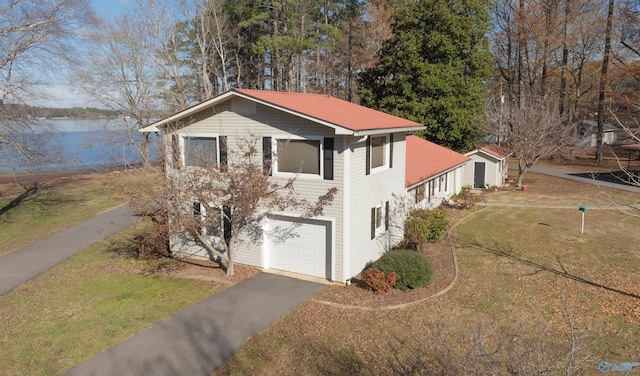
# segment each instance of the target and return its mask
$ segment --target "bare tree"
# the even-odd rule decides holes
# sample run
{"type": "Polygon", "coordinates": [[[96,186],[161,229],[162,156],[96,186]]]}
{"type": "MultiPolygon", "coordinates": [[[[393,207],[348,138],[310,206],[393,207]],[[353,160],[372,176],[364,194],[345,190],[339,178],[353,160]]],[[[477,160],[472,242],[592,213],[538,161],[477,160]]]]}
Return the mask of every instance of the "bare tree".
{"type": "Polygon", "coordinates": [[[38,87],[50,76],[60,73],[54,67],[66,65],[72,60],[75,43],[79,37],[79,30],[95,21],[88,0],[0,0],[0,152],[6,158],[13,156],[29,163],[39,163],[49,157],[43,151],[42,138],[38,137],[42,124],[25,121],[26,118],[19,105],[38,97],[38,87]]]}
{"type": "Polygon", "coordinates": [[[551,156],[563,147],[571,144],[576,140],[572,124],[565,124],[556,104],[546,98],[538,100],[528,100],[521,102],[520,106],[508,105],[502,107],[495,101],[488,106],[489,132],[499,136],[513,152],[518,161],[519,169],[517,184],[521,186],[523,178],[527,171],[540,159],[546,158],[551,156]]]}
{"type": "MultiPolygon", "coordinates": [[[[286,211],[295,211],[305,218],[321,215],[325,206],[332,203],[337,188],[331,188],[314,202],[302,198],[294,188],[295,177],[282,182],[271,179],[262,162],[262,149],[256,136],[238,137],[236,147],[227,153],[226,137],[221,139],[220,154],[227,156],[218,163],[211,163],[211,156],[196,149],[185,151],[194,162],[190,166],[169,170],[164,194],[160,196],[151,192],[138,191],[133,210],[141,214],[151,216],[156,223],[163,221],[167,228],[166,232],[174,241],[194,243],[206,249],[211,258],[224,260],[227,275],[233,275],[237,247],[244,241],[261,241],[264,233],[263,223],[270,215],[286,211]]],[[[276,228],[268,231],[269,235],[278,238],[291,236],[291,229],[276,228]]]]}
{"type": "MultiPolygon", "coordinates": [[[[637,130],[640,129],[640,123],[631,115],[631,125],[623,123],[615,112],[609,109],[610,114],[617,124],[624,132],[631,143],[636,145],[640,144],[640,132],[637,130]]],[[[625,165],[616,154],[616,159],[619,167],[628,182],[636,186],[640,186],[640,175],[630,167],[630,163],[625,165]]],[[[629,105],[637,111],[640,111],[640,103],[633,103],[632,101],[629,105]]]]}
{"type": "Polygon", "coordinates": [[[160,99],[162,92],[157,86],[157,75],[155,59],[152,54],[152,47],[148,40],[143,26],[126,15],[112,23],[100,25],[92,34],[92,43],[88,53],[88,61],[84,68],[76,71],[75,80],[80,89],[109,109],[120,113],[121,126],[126,130],[129,141],[134,145],[141,155],[144,167],[149,167],[149,133],[138,133],[139,128],[150,123],[153,117],[159,115],[164,106],[160,99]]]}

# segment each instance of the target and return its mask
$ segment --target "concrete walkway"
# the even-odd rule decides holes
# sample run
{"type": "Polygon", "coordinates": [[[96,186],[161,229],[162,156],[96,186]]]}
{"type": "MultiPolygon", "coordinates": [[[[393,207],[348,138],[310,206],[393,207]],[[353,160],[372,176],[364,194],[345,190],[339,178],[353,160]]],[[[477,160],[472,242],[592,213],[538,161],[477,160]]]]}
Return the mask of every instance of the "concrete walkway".
{"type": "Polygon", "coordinates": [[[21,284],[36,277],[47,270],[80,251],[105,238],[133,225],[139,219],[131,215],[127,206],[125,205],[105,213],[28,245],[20,249],[0,257],[0,295],[5,294],[21,284]]]}
{"type": "MultiPolygon", "coordinates": [[[[539,166],[535,165],[528,171],[536,173],[553,176],[574,181],[586,183],[604,187],[622,190],[631,192],[640,193],[640,187],[634,186],[625,182],[621,181],[616,177],[606,173],[601,173],[596,175],[595,178],[589,173],[580,173],[562,169],[545,166],[539,166]]],[[[509,168],[513,170],[518,170],[517,164],[510,164],[509,168]]]]}
{"type": "Polygon", "coordinates": [[[69,371],[64,375],[117,375],[121,376],[132,375],[208,375],[230,357],[250,338],[269,326],[276,320],[297,306],[304,300],[324,289],[327,285],[295,279],[273,274],[262,273],[257,276],[239,283],[165,320],[149,329],[126,340],[69,371]]]}

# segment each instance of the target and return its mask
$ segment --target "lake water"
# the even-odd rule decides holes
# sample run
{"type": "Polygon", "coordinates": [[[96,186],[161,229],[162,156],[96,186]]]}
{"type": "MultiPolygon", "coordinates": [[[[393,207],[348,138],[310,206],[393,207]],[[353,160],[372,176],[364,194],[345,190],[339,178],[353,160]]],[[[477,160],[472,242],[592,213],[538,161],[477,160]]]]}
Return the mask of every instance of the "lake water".
{"type": "MultiPolygon", "coordinates": [[[[126,132],[117,120],[45,120],[46,124],[52,130],[38,135],[43,145],[42,151],[50,158],[44,163],[33,165],[20,158],[10,158],[0,153],[0,173],[17,173],[51,171],[68,171],[82,169],[98,169],[110,167],[125,167],[141,163],[141,158],[139,153],[129,140],[126,132]]],[[[152,160],[158,159],[159,155],[157,147],[152,146],[151,151],[152,160]]],[[[139,140],[140,136],[137,132],[133,135],[139,140]]],[[[156,142],[160,137],[155,137],[156,142]]]]}

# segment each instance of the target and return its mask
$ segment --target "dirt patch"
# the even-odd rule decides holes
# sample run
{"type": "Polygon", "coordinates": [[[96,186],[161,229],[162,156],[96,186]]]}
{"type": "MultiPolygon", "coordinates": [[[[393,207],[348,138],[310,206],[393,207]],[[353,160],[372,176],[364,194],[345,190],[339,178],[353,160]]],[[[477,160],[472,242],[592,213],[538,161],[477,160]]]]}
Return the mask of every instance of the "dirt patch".
{"type": "Polygon", "coordinates": [[[322,292],[314,297],[314,300],[344,305],[359,307],[374,307],[378,308],[394,306],[410,303],[424,299],[434,295],[443,290],[452,283],[455,277],[455,265],[452,250],[451,239],[446,239],[436,244],[425,244],[418,250],[431,260],[434,268],[434,278],[431,284],[423,288],[405,291],[394,289],[384,295],[376,294],[371,291],[367,290],[359,280],[355,279],[351,285],[345,286],[334,286],[322,292]]]}
{"type": "Polygon", "coordinates": [[[236,264],[234,267],[234,276],[226,276],[226,270],[217,263],[212,261],[202,260],[178,260],[170,259],[158,270],[154,273],[159,275],[180,278],[196,279],[223,283],[231,285],[253,277],[261,271],[256,268],[248,266],[236,264]]]}

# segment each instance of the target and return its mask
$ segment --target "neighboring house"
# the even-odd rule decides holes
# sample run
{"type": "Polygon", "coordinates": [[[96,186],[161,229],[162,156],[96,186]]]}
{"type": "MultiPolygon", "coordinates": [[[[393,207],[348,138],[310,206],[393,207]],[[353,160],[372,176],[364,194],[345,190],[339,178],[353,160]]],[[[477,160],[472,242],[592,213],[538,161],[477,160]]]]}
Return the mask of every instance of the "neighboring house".
{"type": "Polygon", "coordinates": [[[405,183],[409,200],[419,208],[432,209],[440,205],[443,201],[460,192],[463,185],[463,167],[471,160],[466,156],[416,136],[407,136],[406,140],[407,158],[405,183]]]}
{"type": "MultiPolygon", "coordinates": [[[[333,204],[325,208],[323,217],[302,219],[299,213],[279,213],[263,223],[264,229],[295,224],[293,236],[279,241],[266,237],[261,241],[244,240],[237,248],[236,262],[263,268],[271,268],[343,282],[356,275],[385,251],[384,240],[390,233],[389,222],[394,203],[393,196],[405,193],[406,132],[424,129],[421,124],[367,108],[326,95],[233,89],[148,126],[143,131],[163,131],[168,149],[180,151],[182,164],[189,164],[189,154],[184,145],[191,142],[210,149],[217,164],[236,148],[240,137],[252,133],[262,138],[263,154],[270,156],[262,163],[273,179],[285,181],[292,176],[298,175],[295,185],[302,197],[314,201],[332,187],[338,188],[333,204]],[[221,138],[224,142],[224,154],[220,152],[221,138]]],[[[196,244],[172,239],[170,245],[173,253],[208,258],[206,251],[196,244]]],[[[172,171],[172,161],[167,161],[168,177],[180,171],[172,171]]]]}
{"type": "MultiPolygon", "coordinates": [[[[590,120],[582,120],[577,127],[577,131],[580,138],[576,143],[575,146],[589,146],[593,147],[597,146],[597,122],[590,120]]],[[[613,144],[617,142],[617,135],[619,128],[609,123],[604,123],[603,127],[602,144],[613,144]]]]}
{"type": "Polygon", "coordinates": [[[505,177],[508,172],[508,159],[513,153],[506,148],[495,144],[490,144],[464,154],[472,160],[464,166],[464,171],[463,184],[471,186],[472,188],[481,189],[496,186],[501,186],[505,181],[505,177]]]}

